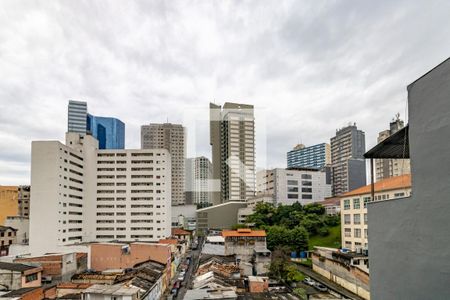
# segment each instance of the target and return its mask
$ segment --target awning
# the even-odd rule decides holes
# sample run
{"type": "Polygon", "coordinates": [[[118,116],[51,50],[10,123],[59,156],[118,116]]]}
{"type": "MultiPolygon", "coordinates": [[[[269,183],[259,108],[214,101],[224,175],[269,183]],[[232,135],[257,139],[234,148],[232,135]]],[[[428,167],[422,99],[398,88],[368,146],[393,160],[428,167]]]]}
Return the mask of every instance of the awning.
{"type": "Polygon", "coordinates": [[[397,159],[410,159],[409,150],[409,124],[403,128],[397,132],[387,138],[381,142],[364,154],[364,158],[384,159],[382,158],[390,159],[388,158],[397,159]]]}

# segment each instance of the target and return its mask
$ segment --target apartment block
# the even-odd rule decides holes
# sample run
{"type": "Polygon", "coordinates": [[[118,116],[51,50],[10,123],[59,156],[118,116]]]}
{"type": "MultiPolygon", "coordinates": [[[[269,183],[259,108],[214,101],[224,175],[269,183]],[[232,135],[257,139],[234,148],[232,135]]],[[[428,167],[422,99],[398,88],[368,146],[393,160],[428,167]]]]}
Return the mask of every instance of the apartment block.
{"type": "Polygon", "coordinates": [[[326,198],[331,196],[331,183],[327,181],[327,173],[316,169],[300,168],[290,168],[286,169],[278,168],[270,170],[264,170],[257,172],[257,190],[259,194],[267,195],[271,195],[275,204],[290,205],[296,202],[298,202],[304,205],[305,204],[322,201],[326,198]]]}
{"type": "Polygon", "coordinates": [[[212,188],[211,180],[212,178],[212,167],[211,163],[209,159],[203,156],[199,157],[193,158],[188,158],[186,161],[186,204],[199,204],[202,206],[207,206],[208,204],[212,204],[212,192],[211,194],[212,188]]]}
{"type": "MultiPolygon", "coordinates": [[[[378,181],[386,178],[398,176],[411,173],[410,160],[405,158],[406,159],[375,159],[375,165],[376,181],[378,181]]],[[[399,113],[390,123],[390,129],[386,130],[380,132],[378,137],[377,142],[380,143],[390,136],[397,132],[404,127],[404,121],[400,119],[399,113]]]]}
{"type": "Polygon", "coordinates": [[[333,194],[334,196],[342,194],[362,186],[366,185],[366,165],[363,156],[365,152],[365,133],[357,128],[356,124],[351,125],[337,130],[335,136],[331,138],[331,152],[332,174],[333,194]]]}
{"type": "Polygon", "coordinates": [[[255,195],[256,182],[255,177],[255,132],[254,109],[253,105],[233,103],[227,102],[222,106],[210,103],[210,143],[212,147],[212,159],[213,179],[220,182],[220,188],[213,193],[213,201],[214,205],[230,201],[243,201],[255,195]]]}
{"type": "Polygon", "coordinates": [[[86,134],[87,126],[87,103],[83,101],[70,100],[68,106],[68,132],[80,133],[81,134],[86,134]]]}
{"type": "Polygon", "coordinates": [[[181,205],[185,203],[185,162],[186,158],[185,129],[182,125],[178,124],[165,123],[163,124],[150,124],[141,126],[141,149],[167,149],[171,157],[172,167],[171,174],[172,188],[172,205],[181,205]]]}
{"type": "Polygon", "coordinates": [[[299,167],[314,168],[320,169],[326,166],[331,164],[331,149],[329,144],[325,143],[320,143],[322,144],[318,144],[306,147],[302,144],[296,145],[293,150],[287,152],[287,168],[295,167],[299,167]]]}
{"type": "Polygon", "coordinates": [[[33,200],[31,204],[30,229],[30,245],[32,252],[53,252],[60,246],[85,242],[118,240],[133,241],[156,241],[170,235],[171,223],[171,189],[170,156],[166,149],[134,150],[109,149],[103,150],[98,149],[98,141],[91,136],[67,132],[65,145],[57,141],[37,141],[32,143],[31,184],[32,184],[31,196],[33,200]]]}
{"type": "Polygon", "coordinates": [[[371,185],[367,185],[346,193],[341,196],[340,204],[341,208],[341,227],[342,247],[350,249],[353,251],[368,249],[368,219],[367,206],[369,202],[378,201],[389,200],[408,197],[411,195],[411,175],[401,175],[403,176],[392,177],[379,181],[374,184],[374,198],[372,201],[371,192],[371,185]]]}
{"type": "Polygon", "coordinates": [[[7,216],[17,216],[19,208],[18,207],[19,190],[17,186],[0,186],[0,225],[4,225],[5,219],[6,221],[7,216]]]}

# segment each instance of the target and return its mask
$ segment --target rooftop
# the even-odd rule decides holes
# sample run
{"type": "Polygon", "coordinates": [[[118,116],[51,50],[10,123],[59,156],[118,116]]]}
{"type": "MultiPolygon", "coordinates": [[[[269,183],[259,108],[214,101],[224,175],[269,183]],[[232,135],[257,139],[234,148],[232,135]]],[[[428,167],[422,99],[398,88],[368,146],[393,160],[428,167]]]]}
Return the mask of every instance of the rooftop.
{"type": "MultiPolygon", "coordinates": [[[[388,178],[374,183],[374,189],[375,193],[378,192],[398,189],[411,187],[411,174],[404,174],[406,175],[397,176],[388,178]]],[[[341,195],[341,198],[358,195],[369,194],[371,193],[371,184],[361,187],[341,195]]]]}
{"type": "Polygon", "coordinates": [[[317,202],[320,204],[324,206],[331,206],[335,205],[339,206],[340,204],[340,198],[338,197],[329,197],[331,198],[327,198],[323,201],[317,202]]]}
{"type": "Polygon", "coordinates": [[[409,124],[379,143],[371,149],[364,154],[364,158],[389,158],[406,159],[410,157],[409,148],[409,124]]]}
{"type": "Polygon", "coordinates": [[[41,267],[32,266],[24,264],[18,263],[12,263],[4,262],[0,262],[0,269],[3,270],[8,270],[13,271],[22,272],[33,269],[39,268],[41,267]]]}
{"type": "Polygon", "coordinates": [[[175,245],[179,243],[178,242],[176,239],[162,239],[158,241],[160,242],[158,243],[163,244],[171,244],[175,245]]]}
{"type": "Polygon", "coordinates": [[[222,232],[222,236],[225,237],[264,237],[266,236],[266,232],[263,230],[252,230],[248,228],[241,228],[243,229],[231,230],[223,230],[222,232]]]}
{"type": "Polygon", "coordinates": [[[112,285],[103,285],[95,284],[88,288],[82,293],[87,294],[87,293],[94,294],[100,294],[116,296],[122,295],[123,296],[130,295],[134,295],[138,293],[139,293],[140,289],[138,288],[132,287],[128,287],[120,284],[112,285]]]}
{"type": "Polygon", "coordinates": [[[172,228],[172,235],[191,235],[191,232],[184,230],[180,228],[172,228]]]}
{"type": "Polygon", "coordinates": [[[40,289],[42,287],[26,287],[28,288],[23,288],[16,290],[10,292],[1,296],[0,297],[3,298],[11,298],[20,297],[36,289],[40,289]]]}
{"type": "Polygon", "coordinates": [[[18,230],[12,227],[6,226],[0,226],[0,232],[4,232],[8,230],[16,231],[18,230]]]}

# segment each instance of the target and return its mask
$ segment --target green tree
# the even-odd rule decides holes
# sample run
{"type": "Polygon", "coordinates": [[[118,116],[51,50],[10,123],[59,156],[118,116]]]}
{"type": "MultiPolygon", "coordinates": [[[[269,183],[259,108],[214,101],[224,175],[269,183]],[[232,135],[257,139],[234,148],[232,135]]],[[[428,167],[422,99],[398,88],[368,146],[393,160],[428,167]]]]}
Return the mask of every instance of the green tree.
{"type": "Polygon", "coordinates": [[[294,251],[304,251],[308,249],[308,233],[306,229],[302,226],[298,226],[289,231],[291,249],[294,251]]]}
{"type": "Polygon", "coordinates": [[[287,276],[287,269],[290,263],[290,258],[288,254],[289,253],[289,249],[285,247],[279,246],[272,252],[272,258],[271,263],[269,267],[269,274],[272,278],[276,278],[278,280],[286,280],[287,276]]]}
{"type": "Polygon", "coordinates": [[[306,289],[302,288],[295,288],[293,291],[294,295],[298,296],[299,298],[303,300],[307,300],[308,298],[307,299],[307,294],[306,289]]]}
{"type": "Polygon", "coordinates": [[[312,203],[305,205],[303,208],[305,212],[305,213],[309,214],[324,215],[325,213],[325,207],[322,205],[318,203],[312,203]]]}
{"type": "Polygon", "coordinates": [[[256,205],[254,214],[251,215],[247,217],[247,223],[251,223],[255,224],[255,227],[260,228],[264,226],[270,226],[274,224],[273,221],[274,216],[276,213],[276,209],[272,204],[268,203],[261,202],[256,205]]]}
{"type": "Polygon", "coordinates": [[[277,248],[279,246],[289,246],[289,245],[291,241],[291,236],[290,232],[286,227],[282,226],[275,225],[267,228],[267,245],[268,249],[273,250],[277,248]]]}
{"type": "Polygon", "coordinates": [[[305,277],[298,269],[297,266],[291,263],[286,267],[286,277],[287,281],[292,282],[299,282],[306,278],[305,277]]]}

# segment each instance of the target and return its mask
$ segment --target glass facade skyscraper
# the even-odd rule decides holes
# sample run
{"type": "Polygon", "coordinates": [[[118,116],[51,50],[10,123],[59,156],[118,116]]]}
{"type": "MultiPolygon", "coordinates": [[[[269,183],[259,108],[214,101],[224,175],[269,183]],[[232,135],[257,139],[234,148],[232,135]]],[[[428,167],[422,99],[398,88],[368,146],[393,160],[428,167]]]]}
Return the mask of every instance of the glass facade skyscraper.
{"type": "Polygon", "coordinates": [[[125,124],[117,118],[107,117],[103,117],[95,116],[88,114],[87,117],[87,132],[89,133],[99,141],[99,149],[125,149],[125,124]]]}
{"type": "Polygon", "coordinates": [[[330,154],[330,145],[326,143],[319,144],[307,147],[301,144],[296,146],[293,150],[287,152],[287,168],[298,167],[313,168],[322,169],[325,165],[329,165],[331,163],[330,154]]]}
{"type": "Polygon", "coordinates": [[[81,134],[90,134],[99,141],[99,149],[125,149],[125,124],[117,118],[107,117],[101,117],[88,114],[87,102],[81,101],[70,100],[68,107],[68,132],[73,132],[81,134]]]}

